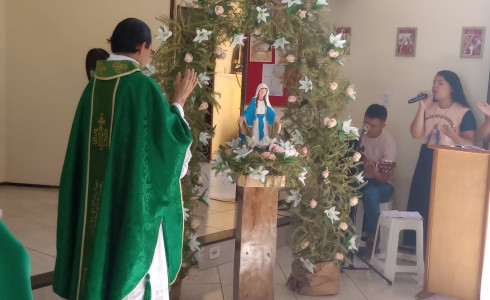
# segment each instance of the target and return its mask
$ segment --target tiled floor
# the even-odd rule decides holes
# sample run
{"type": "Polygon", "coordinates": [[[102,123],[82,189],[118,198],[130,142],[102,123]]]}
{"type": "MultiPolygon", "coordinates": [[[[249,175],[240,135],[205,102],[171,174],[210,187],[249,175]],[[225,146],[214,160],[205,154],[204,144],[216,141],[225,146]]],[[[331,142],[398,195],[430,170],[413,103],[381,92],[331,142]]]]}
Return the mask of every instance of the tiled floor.
{"type": "MultiPolygon", "coordinates": [[[[55,247],[57,208],[57,189],[26,188],[7,186],[0,186],[0,207],[3,211],[3,220],[9,228],[26,247],[31,258],[32,267],[31,274],[34,275],[54,270],[56,251],[55,247]]],[[[378,275],[371,271],[346,271],[341,274],[341,286],[339,295],[324,297],[308,297],[296,294],[287,289],[285,284],[291,270],[291,252],[288,246],[277,249],[274,285],[275,299],[285,300],[304,299],[374,299],[378,300],[389,299],[414,299],[414,295],[422,289],[409,274],[396,274],[395,283],[391,286],[387,285],[378,275]]],[[[198,235],[203,235],[234,228],[234,220],[235,210],[234,199],[235,187],[221,179],[220,177],[209,176],[211,195],[209,208],[202,204],[196,208],[195,217],[200,218],[201,224],[198,235]]],[[[184,279],[182,291],[182,300],[225,300],[232,299],[233,293],[233,262],[228,262],[220,265],[201,270],[193,277],[184,279]]],[[[52,293],[51,286],[33,291],[35,300],[61,299],[52,293]]],[[[448,299],[441,297],[432,297],[432,299],[448,299]]],[[[356,265],[363,265],[360,261],[356,265]]],[[[287,214],[286,211],[279,214],[287,214]]]]}

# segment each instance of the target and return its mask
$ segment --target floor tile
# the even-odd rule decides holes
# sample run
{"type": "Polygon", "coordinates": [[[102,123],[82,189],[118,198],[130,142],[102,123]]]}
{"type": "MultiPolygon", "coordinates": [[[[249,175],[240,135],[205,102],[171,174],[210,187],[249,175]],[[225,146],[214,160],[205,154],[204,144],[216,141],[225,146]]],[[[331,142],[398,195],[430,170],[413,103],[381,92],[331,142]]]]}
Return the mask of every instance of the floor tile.
{"type": "Polygon", "coordinates": [[[34,290],[33,293],[33,300],[61,300],[64,299],[60,297],[53,292],[52,287],[53,286],[48,286],[43,288],[34,290]]]}
{"type": "Polygon", "coordinates": [[[182,291],[180,300],[223,300],[223,295],[221,287],[221,284],[185,284],[183,283],[182,287],[182,291]]]}
{"type": "Polygon", "coordinates": [[[195,275],[191,276],[187,276],[187,277],[183,279],[183,284],[221,284],[217,266],[203,270],[199,270],[195,275]]]}
{"type": "Polygon", "coordinates": [[[55,262],[55,257],[33,250],[28,250],[28,253],[30,257],[31,265],[31,276],[40,274],[52,271],[54,270],[55,262]]]}

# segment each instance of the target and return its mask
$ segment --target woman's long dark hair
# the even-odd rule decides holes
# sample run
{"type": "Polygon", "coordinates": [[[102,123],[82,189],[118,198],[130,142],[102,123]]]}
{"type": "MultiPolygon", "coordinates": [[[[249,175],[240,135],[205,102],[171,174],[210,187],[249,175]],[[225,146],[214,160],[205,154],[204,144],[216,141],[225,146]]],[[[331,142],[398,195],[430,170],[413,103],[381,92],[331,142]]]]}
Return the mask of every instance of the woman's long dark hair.
{"type": "Polygon", "coordinates": [[[470,106],[465,96],[460,79],[457,74],[451,71],[447,70],[442,70],[437,73],[437,75],[439,75],[443,77],[449,84],[450,85],[452,90],[451,95],[453,101],[456,102],[465,107],[470,108],[470,106]]]}

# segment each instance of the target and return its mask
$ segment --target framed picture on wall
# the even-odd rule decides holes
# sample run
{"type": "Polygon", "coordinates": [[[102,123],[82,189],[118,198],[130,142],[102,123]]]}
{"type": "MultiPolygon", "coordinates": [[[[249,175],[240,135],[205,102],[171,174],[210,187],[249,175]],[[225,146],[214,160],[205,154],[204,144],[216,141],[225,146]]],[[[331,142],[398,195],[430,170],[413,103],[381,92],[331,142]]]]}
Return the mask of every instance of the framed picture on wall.
{"type": "Polygon", "coordinates": [[[273,62],[272,49],[272,45],[264,40],[260,37],[251,34],[250,37],[250,44],[249,42],[250,48],[249,47],[250,53],[250,61],[253,62],[264,62],[271,63],[273,62]]]}
{"type": "Polygon", "coordinates": [[[396,56],[411,57],[415,57],[416,44],[417,28],[413,27],[408,28],[397,28],[396,52],[396,56]]]}
{"type": "Polygon", "coordinates": [[[337,27],[336,29],[336,33],[338,34],[342,34],[341,38],[342,40],[346,40],[348,45],[347,44],[347,48],[345,54],[350,54],[351,35],[351,27],[337,27]]]}
{"type": "Polygon", "coordinates": [[[462,32],[460,52],[460,57],[471,58],[482,58],[485,32],[485,27],[463,27],[462,32]]]}

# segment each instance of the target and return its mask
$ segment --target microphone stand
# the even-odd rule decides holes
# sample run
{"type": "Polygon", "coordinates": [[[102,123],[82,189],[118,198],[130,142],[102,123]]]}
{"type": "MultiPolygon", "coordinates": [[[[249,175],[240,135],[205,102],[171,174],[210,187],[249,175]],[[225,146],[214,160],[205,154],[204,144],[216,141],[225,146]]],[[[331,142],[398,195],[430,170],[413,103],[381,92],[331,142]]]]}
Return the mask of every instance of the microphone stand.
{"type": "MultiPolygon", "coordinates": [[[[358,252],[354,253],[349,253],[349,257],[351,261],[348,266],[342,266],[340,269],[341,273],[343,273],[343,270],[372,270],[377,274],[390,285],[392,285],[392,281],[391,280],[387,278],[372,265],[365,260],[362,256],[360,256],[358,252]],[[354,259],[354,256],[357,256],[364,264],[368,266],[369,267],[355,267],[353,263],[354,259]]],[[[362,131],[359,140],[358,150],[361,150],[361,144],[363,135],[367,133],[368,129],[368,127],[363,126],[362,131]]],[[[351,220],[355,220],[355,219],[357,212],[357,206],[351,210],[351,220]]],[[[375,242],[373,247],[376,247],[376,242],[375,242]]]]}

